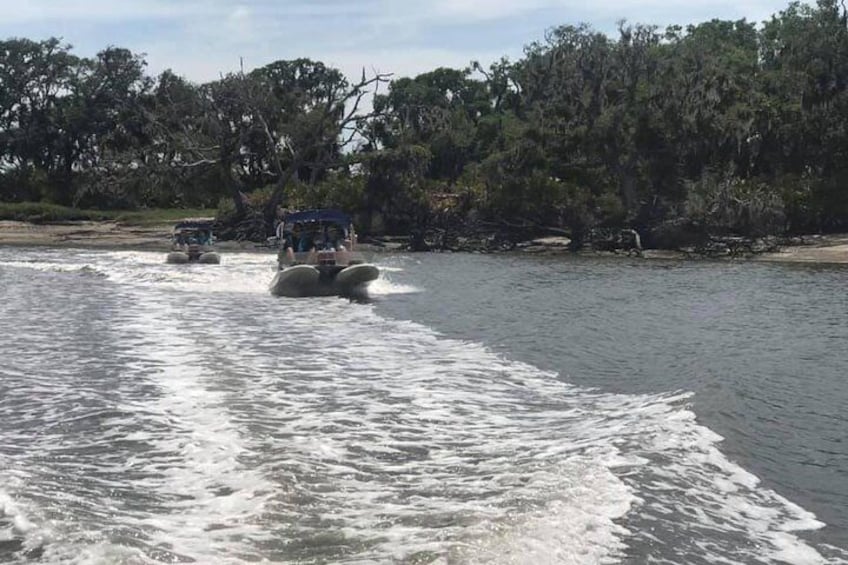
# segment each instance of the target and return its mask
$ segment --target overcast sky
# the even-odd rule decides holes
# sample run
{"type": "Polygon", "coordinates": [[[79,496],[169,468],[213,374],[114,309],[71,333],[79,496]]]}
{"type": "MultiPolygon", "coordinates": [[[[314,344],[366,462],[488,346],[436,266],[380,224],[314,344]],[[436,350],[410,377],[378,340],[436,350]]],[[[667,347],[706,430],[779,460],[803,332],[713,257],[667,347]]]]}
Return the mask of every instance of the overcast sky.
{"type": "Polygon", "coordinates": [[[616,20],[662,25],[696,23],[711,19],[747,19],[758,23],[786,7],[788,0],[621,0],[614,2],[584,0],[341,0],[45,0],[0,0],[0,38],[21,37],[40,40],[54,35],[73,45],[76,54],[90,56],[107,45],[126,47],[145,54],[152,74],[168,68],[195,81],[205,81],[237,69],[243,56],[246,70],[275,60],[305,57],[320,60],[356,78],[363,67],[407,77],[441,66],[464,67],[473,59],[487,64],[503,56],[518,57],[525,44],[542,38],[546,29],[563,24],[588,23],[600,31],[614,32],[616,20]]]}

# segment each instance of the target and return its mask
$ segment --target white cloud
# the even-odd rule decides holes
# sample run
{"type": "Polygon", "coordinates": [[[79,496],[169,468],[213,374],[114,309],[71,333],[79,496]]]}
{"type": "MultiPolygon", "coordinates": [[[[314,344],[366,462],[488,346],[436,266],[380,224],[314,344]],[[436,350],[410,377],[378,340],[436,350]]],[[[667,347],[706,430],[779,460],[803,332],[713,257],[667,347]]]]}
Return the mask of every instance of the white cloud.
{"type": "Polygon", "coordinates": [[[436,0],[430,3],[420,5],[430,7],[432,16],[438,18],[452,18],[464,21],[481,21],[506,18],[529,13],[558,4],[558,0],[525,0],[521,1],[511,0],[436,0]]]}
{"type": "Polygon", "coordinates": [[[245,41],[252,37],[257,33],[256,26],[251,9],[245,5],[238,5],[231,11],[227,17],[225,26],[228,34],[228,40],[231,42],[235,40],[240,41],[245,41]]]}
{"type": "Polygon", "coordinates": [[[207,48],[177,49],[169,42],[147,48],[147,59],[151,73],[155,74],[167,68],[171,68],[193,80],[202,82],[217,79],[219,75],[237,71],[239,67],[239,58],[243,56],[246,70],[262,66],[276,60],[307,56],[340,70],[352,80],[359,80],[364,69],[367,76],[377,73],[391,74],[395,77],[414,76],[441,66],[460,68],[467,67],[472,59],[490,62],[500,58],[505,52],[467,51],[457,51],[435,48],[408,48],[400,50],[382,49],[378,47],[361,49],[353,51],[319,50],[303,53],[294,49],[275,51],[267,47],[242,45],[242,49],[227,47],[211,50],[207,48]]]}
{"type": "Polygon", "coordinates": [[[43,22],[53,20],[80,20],[90,22],[124,21],[142,18],[169,18],[187,15],[193,13],[196,7],[190,3],[170,2],[159,0],[128,0],[124,1],[112,0],[25,0],[0,0],[0,10],[3,25],[43,22]]]}
{"type": "Polygon", "coordinates": [[[236,22],[243,21],[250,18],[251,14],[250,8],[244,5],[239,5],[230,13],[229,19],[236,22]]]}
{"type": "Polygon", "coordinates": [[[632,22],[660,24],[697,22],[714,17],[758,21],[785,7],[787,0],[746,0],[742,5],[725,0],[697,2],[678,0],[622,0],[616,3],[600,3],[583,0],[436,0],[415,3],[401,0],[171,0],[0,0],[0,37],[23,34],[36,40],[56,34],[90,54],[112,43],[145,53],[152,73],[170,68],[196,81],[215,79],[222,72],[237,70],[242,56],[248,69],[279,59],[309,57],[337,67],[357,79],[363,67],[402,76],[413,75],[440,66],[465,67],[473,58],[485,63],[506,55],[516,57],[525,43],[540,39],[545,28],[566,23],[589,22],[599,29],[610,32],[619,17],[632,22]],[[444,31],[450,29],[452,41],[443,40],[444,31]]]}

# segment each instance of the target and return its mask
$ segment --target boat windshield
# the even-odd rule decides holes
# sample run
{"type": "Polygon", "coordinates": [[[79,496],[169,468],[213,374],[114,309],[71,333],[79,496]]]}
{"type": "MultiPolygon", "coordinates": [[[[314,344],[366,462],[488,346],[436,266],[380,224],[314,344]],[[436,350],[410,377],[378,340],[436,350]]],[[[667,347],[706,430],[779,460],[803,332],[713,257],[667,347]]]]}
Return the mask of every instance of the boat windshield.
{"type": "Polygon", "coordinates": [[[350,217],[346,214],[338,210],[332,209],[315,209],[287,213],[284,222],[288,224],[311,222],[333,223],[345,226],[351,223],[350,217]]]}
{"type": "Polygon", "coordinates": [[[192,226],[178,225],[174,229],[173,239],[175,244],[180,245],[192,244],[205,245],[211,245],[214,241],[214,236],[211,227],[192,226]]]}
{"type": "Polygon", "coordinates": [[[309,210],[289,213],[278,227],[277,234],[281,247],[290,248],[295,252],[307,252],[311,250],[334,250],[338,251],[351,250],[355,241],[355,237],[350,217],[342,211],[331,210],[309,210]]]}

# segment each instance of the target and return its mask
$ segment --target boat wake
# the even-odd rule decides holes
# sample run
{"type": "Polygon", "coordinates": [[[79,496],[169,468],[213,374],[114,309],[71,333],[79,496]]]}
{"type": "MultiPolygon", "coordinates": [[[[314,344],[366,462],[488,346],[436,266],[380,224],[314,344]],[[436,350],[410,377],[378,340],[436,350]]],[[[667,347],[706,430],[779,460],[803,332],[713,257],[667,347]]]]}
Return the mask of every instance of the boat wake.
{"type": "MultiPolygon", "coordinates": [[[[5,490],[0,489],[0,561],[5,562],[18,555],[33,558],[40,557],[45,536],[45,532],[38,529],[27,517],[25,513],[5,490]]],[[[14,490],[15,485],[7,484],[5,488],[14,490]]]]}
{"type": "MultiPolygon", "coordinates": [[[[122,288],[114,304],[89,311],[90,341],[80,345],[50,322],[75,315],[34,299],[15,311],[16,300],[3,302],[0,333],[28,336],[27,358],[15,344],[0,352],[10,358],[0,383],[0,414],[9,414],[0,426],[0,557],[25,562],[35,549],[49,562],[101,563],[208,562],[608,563],[613,562],[841,563],[846,556],[837,548],[816,546],[803,539],[804,532],[823,527],[814,515],[776,493],[720,452],[721,437],[695,420],[689,393],[624,395],[572,386],[556,374],[497,355],[479,343],[450,339],[421,324],[383,318],[370,305],[352,305],[336,298],[276,299],[266,292],[274,257],[256,254],[227,254],[222,265],[174,272],[151,253],[82,253],[30,267],[17,256],[14,269],[33,268],[53,276],[74,277],[75,273],[43,267],[87,264],[108,275],[80,286],[103,285],[99,293],[79,294],[75,303],[106,295],[106,286],[122,288]],[[44,353],[59,347],[62,359],[44,353]]],[[[379,295],[417,291],[392,282],[390,269],[374,284],[379,295]]],[[[34,276],[27,293],[37,296],[54,286],[34,276]]],[[[0,269],[10,264],[0,250],[0,269]]]]}

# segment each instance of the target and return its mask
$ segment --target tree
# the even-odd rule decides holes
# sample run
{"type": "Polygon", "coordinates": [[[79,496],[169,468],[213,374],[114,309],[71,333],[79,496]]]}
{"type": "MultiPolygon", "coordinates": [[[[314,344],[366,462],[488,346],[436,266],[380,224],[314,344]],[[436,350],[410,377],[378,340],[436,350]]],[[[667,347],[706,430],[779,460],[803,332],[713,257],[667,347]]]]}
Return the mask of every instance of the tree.
{"type": "Polygon", "coordinates": [[[71,54],[69,45],[62,45],[55,37],[41,42],[36,42],[25,39],[12,39],[0,42],[0,169],[15,171],[11,198],[42,198],[44,186],[32,186],[30,181],[35,177],[40,177],[46,184],[46,178],[53,173],[59,130],[57,119],[57,111],[63,95],[70,87],[79,59],[71,54]]]}

